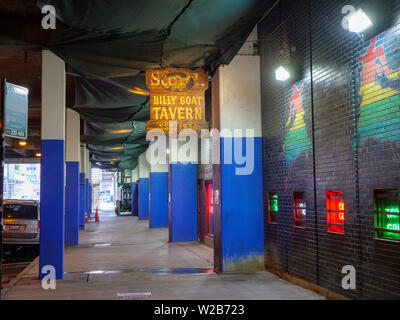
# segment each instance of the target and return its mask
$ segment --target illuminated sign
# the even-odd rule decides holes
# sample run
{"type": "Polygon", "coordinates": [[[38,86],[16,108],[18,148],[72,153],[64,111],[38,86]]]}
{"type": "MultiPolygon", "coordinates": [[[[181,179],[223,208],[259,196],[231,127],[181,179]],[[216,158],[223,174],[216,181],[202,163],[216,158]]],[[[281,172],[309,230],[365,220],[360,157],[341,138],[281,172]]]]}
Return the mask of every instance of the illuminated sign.
{"type": "Polygon", "coordinates": [[[20,139],[27,139],[28,131],[28,100],[29,90],[25,88],[3,81],[3,86],[6,86],[3,88],[4,104],[4,135],[10,137],[20,139]]]}
{"type": "Polygon", "coordinates": [[[185,129],[191,129],[196,130],[199,134],[201,129],[209,129],[209,124],[205,120],[205,91],[208,87],[208,76],[203,69],[192,70],[183,68],[168,68],[157,70],[146,70],[146,85],[150,91],[150,120],[146,122],[146,131],[153,129],[162,129],[166,135],[169,135],[169,122],[174,120],[177,124],[177,133],[185,129]]]}
{"type": "Polygon", "coordinates": [[[343,197],[343,191],[327,191],[327,223],[328,231],[338,233],[344,234],[345,212],[345,205],[343,197]]]}
{"type": "Polygon", "coordinates": [[[277,223],[278,221],[278,195],[275,193],[269,193],[268,196],[269,197],[268,200],[269,218],[269,222],[277,223]]]}
{"type": "Polygon", "coordinates": [[[389,189],[385,190],[374,190],[375,202],[375,236],[378,238],[399,241],[400,239],[400,221],[398,199],[398,191],[395,189],[389,189]]]}

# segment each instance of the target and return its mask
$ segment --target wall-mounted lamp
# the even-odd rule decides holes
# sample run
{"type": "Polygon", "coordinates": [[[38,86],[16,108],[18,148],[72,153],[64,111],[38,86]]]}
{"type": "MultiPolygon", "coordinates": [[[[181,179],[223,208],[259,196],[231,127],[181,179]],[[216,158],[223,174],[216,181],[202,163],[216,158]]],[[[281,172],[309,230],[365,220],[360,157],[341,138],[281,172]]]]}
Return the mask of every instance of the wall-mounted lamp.
{"type": "Polygon", "coordinates": [[[283,66],[279,66],[275,71],[276,80],[279,81],[285,81],[289,79],[290,78],[290,74],[283,66]]]}
{"type": "Polygon", "coordinates": [[[25,141],[19,141],[19,145],[24,147],[25,146],[27,145],[27,142],[25,141]]]}
{"type": "Polygon", "coordinates": [[[359,34],[371,27],[373,24],[369,17],[368,16],[362,9],[358,9],[349,16],[348,20],[349,26],[349,30],[350,32],[354,32],[359,34]]]}
{"type": "Polygon", "coordinates": [[[37,156],[35,157],[39,157],[39,158],[43,156],[41,155],[43,154],[39,153],[34,154],[37,156]]]}

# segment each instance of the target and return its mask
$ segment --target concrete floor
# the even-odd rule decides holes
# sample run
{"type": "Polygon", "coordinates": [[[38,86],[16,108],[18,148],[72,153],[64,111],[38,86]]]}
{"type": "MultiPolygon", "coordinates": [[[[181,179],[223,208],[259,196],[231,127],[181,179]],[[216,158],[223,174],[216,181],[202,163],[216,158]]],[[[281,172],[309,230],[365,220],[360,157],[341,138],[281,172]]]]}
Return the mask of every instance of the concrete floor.
{"type": "Polygon", "coordinates": [[[37,263],[17,282],[2,292],[2,298],[7,300],[40,299],[119,299],[118,294],[151,292],[151,296],[144,299],[189,300],[251,300],[288,299],[304,300],[324,298],[314,293],[289,283],[268,272],[262,272],[251,274],[227,274],[219,275],[212,273],[213,261],[213,250],[199,243],[168,243],[168,229],[148,229],[148,221],[138,221],[137,217],[129,216],[115,216],[114,212],[100,212],[100,223],[90,222],[86,225],[86,230],[80,232],[80,245],[76,247],[67,247],[65,253],[65,278],[57,281],[55,290],[43,290],[38,275],[38,267],[37,263]]]}

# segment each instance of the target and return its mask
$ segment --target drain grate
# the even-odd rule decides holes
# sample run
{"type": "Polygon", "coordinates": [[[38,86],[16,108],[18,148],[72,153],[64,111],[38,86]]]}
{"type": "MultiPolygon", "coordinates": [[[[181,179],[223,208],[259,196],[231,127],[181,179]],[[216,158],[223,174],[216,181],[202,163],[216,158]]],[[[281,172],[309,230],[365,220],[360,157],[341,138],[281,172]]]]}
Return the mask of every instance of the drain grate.
{"type": "Polygon", "coordinates": [[[137,300],[149,298],[153,297],[151,292],[135,292],[133,293],[117,293],[117,297],[118,299],[131,300],[137,300]]]}
{"type": "Polygon", "coordinates": [[[95,243],[94,242],[93,247],[107,247],[113,245],[110,243],[95,243]]]}

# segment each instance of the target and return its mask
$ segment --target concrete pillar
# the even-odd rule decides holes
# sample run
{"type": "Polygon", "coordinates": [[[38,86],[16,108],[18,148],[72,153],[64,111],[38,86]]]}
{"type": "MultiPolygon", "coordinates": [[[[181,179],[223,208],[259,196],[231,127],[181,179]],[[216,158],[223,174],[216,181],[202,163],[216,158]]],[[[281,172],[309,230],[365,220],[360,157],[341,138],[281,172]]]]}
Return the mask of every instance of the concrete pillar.
{"type": "Polygon", "coordinates": [[[91,180],[90,182],[91,177],[90,170],[90,161],[89,156],[90,158],[89,150],[87,149],[85,149],[85,177],[86,177],[85,181],[85,185],[86,189],[85,188],[86,194],[86,205],[85,209],[87,214],[87,217],[90,217],[91,209],[90,211],[91,205],[91,196],[90,192],[91,186],[90,187],[91,180]]]}
{"type": "MultiPolygon", "coordinates": [[[[190,242],[197,241],[197,231],[198,227],[197,218],[197,160],[198,156],[197,151],[191,153],[187,156],[183,155],[181,151],[185,146],[187,142],[178,141],[177,138],[169,137],[169,146],[171,162],[169,174],[170,178],[169,193],[169,198],[170,202],[169,207],[170,216],[169,219],[170,223],[169,238],[169,242],[190,242]]],[[[194,138],[197,146],[197,137],[194,138]]]]}
{"type": "Polygon", "coordinates": [[[146,158],[146,152],[139,156],[138,169],[139,181],[138,198],[139,220],[149,220],[149,180],[150,168],[146,158]]]}
{"type": "Polygon", "coordinates": [[[132,171],[132,195],[132,213],[134,216],[138,216],[138,166],[133,170],[132,171]]]}
{"type": "Polygon", "coordinates": [[[41,272],[43,267],[49,265],[55,268],[56,276],[57,279],[62,279],[64,275],[64,255],[65,233],[65,178],[64,174],[65,166],[65,98],[66,86],[65,63],[55,55],[47,50],[42,50],[42,93],[41,122],[42,155],[41,166],[41,191],[40,195],[41,209],[40,252],[39,275],[41,279],[50,271],[45,269],[41,272]]]}
{"type": "MultiPolygon", "coordinates": [[[[260,58],[256,55],[237,55],[228,66],[220,67],[214,75],[212,80],[213,110],[213,119],[215,110],[219,111],[219,125],[221,131],[220,146],[220,181],[214,189],[214,237],[215,265],[217,271],[246,271],[264,269],[263,199],[262,168],[261,104],[260,85],[260,58]],[[254,129],[254,137],[245,137],[246,129],[254,129]],[[245,165],[235,153],[247,156],[245,165]],[[244,131],[234,131],[234,129],[241,129],[244,131]],[[231,154],[232,161],[227,160],[231,154]],[[233,133],[223,132],[227,130],[233,133]],[[230,148],[234,152],[229,152],[230,148]]],[[[251,36],[257,39],[256,29],[251,36]]],[[[214,175],[214,179],[219,175],[214,175]]]]}
{"type": "Polygon", "coordinates": [[[169,168],[166,157],[162,163],[158,163],[155,158],[153,160],[151,155],[149,155],[150,163],[150,207],[149,211],[150,219],[150,228],[154,228],[169,227],[169,208],[168,204],[169,184],[169,168]]]}
{"type": "Polygon", "coordinates": [[[65,245],[79,245],[79,196],[80,174],[79,166],[80,154],[80,117],[78,113],[70,109],[67,109],[66,116],[66,179],[65,200],[66,198],[65,207],[65,245]]]}
{"type": "Polygon", "coordinates": [[[86,192],[87,194],[86,187],[86,153],[85,148],[86,150],[86,146],[85,144],[81,144],[80,149],[80,155],[81,153],[80,162],[80,203],[79,226],[80,230],[84,230],[85,228],[85,224],[86,200],[87,199],[86,192]]]}

